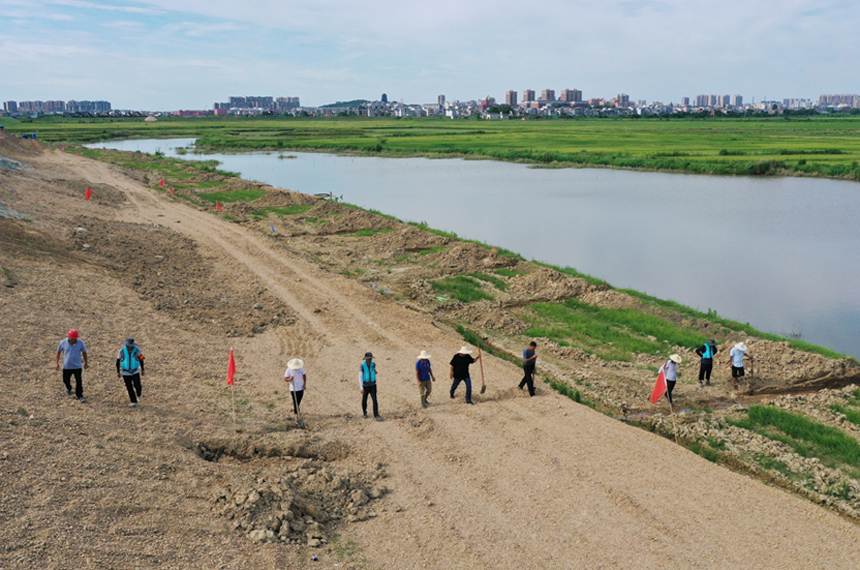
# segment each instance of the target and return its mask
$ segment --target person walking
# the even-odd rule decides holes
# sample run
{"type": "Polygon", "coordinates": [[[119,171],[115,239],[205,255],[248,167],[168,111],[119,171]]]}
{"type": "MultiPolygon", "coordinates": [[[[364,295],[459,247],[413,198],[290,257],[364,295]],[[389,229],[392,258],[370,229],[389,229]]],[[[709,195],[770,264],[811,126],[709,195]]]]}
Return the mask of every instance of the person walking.
{"type": "Polygon", "coordinates": [[[677,380],[677,364],[681,364],[682,360],[680,356],[676,354],[672,354],[663,366],[664,376],[667,388],[666,393],[667,398],[670,402],[670,406],[674,405],[672,393],[677,380]]]}
{"type": "Polygon", "coordinates": [[[456,353],[450,362],[450,377],[452,384],[450,391],[450,397],[455,399],[455,392],[460,383],[464,382],[466,386],[466,391],[465,400],[467,404],[474,405],[471,396],[471,382],[469,370],[469,366],[481,358],[480,353],[476,359],[471,356],[472,352],[464,345],[457,354],[456,353]]]}
{"type": "Polygon", "coordinates": [[[300,423],[300,406],[307,383],[307,375],[305,370],[303,361],[297,358],[292,358],[288,363],[287,369],[285,372],[285,381],[289,383],[295,415],[297,423],[300,423]]]}
{"type": "Polygon", "coordinates": [[[701,357],[699,376],[698,378],[700,386],[703,385],[704,380],[709,387],[711,384],[710,379],[712,371],[714,357],[717,352],[716,343],[715,339],[710,339],[704,344],[695,349],[695,353],[701,357]]]}
{"type": "Polygon", "coordinates": [[[529,347],[523,352],[523,364],[524,376],[518,386],[521,391],[527,384],[530,397],[534,396],[535,392],[533,376],[536,365],[536,342],[533,341],[529,343],[529,347]]]}
{"type": "Polygon", "coordinates": [[[430,360],[431,356],[427,354],[426,350],[422,350],[417,360],[415,368],[421,402],[423,408],[428,408],[428,403],[427,399],[432,391],[432,382],[435,382],[435,377],[433,373],[430,360]]]}
{"type": "Polygon", "coordinates": [[[739,342],[730,350],[730,363],[732,371],[733,387],[734,389],[738,389],[738,385],[739,379],[745,376],[744,365],[743,360],[746,356],[750,361],[754,361],[753,356],[745,353],[748,349],[747,345],[743,342],[739,342]]]}
{"type": "Polygon", "coordinates": [[[84,342],[79,337],[79,332],[75,329],[70,329],[67,334],[67,338],[62,340],[59,344],[56,357],[56,370],[60,371],[60,353],[63,353],[63,361],[62,376],[66,389],[67,395],[72,395],[71,382],[71,377],[74,376],[76,382],[75,387],[75,395],[81,403],[87,402],[83,395],[82,378],[82,369],[88,369],[88,356],[84,342]]]}
{"type": "Polygon", "coordinates": [[[130,399],[129,407],[133,408],[137,406],[142,393],[141,377],[145,375],[144,366],[144,356],[139,348],[135,343],[135,338],[128,337],[125,342],[118,352],[116,361],[117,377],[123,379],[130,399]]]}
{"type": "Polygon", "coordinates": [[[359,377],[361,386],[362,398],[362,406],[363,416],[367,419],[367,400],[369,395],[371,397],[373,406],[373,415],[376,420],[380,420],[384,419],[379,415],[377,396],[377,375],[376,366],[373,360],[373,356],[371,352],[366,352],[364,356],[364,360],[360,366],[360,372],[359,377]]]}

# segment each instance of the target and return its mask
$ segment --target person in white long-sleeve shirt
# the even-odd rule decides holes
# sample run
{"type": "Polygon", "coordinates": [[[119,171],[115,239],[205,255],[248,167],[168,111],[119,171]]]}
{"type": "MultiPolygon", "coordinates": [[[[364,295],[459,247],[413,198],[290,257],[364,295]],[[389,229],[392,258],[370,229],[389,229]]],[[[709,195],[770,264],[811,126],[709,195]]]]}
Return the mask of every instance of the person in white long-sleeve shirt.
{"type": "Polygon", "coordinates": [[[662,366],[667,387],[666,394],[671,406],[673,403],[672,393],[677,380],[677,364],[681,364],[682,360],[680,356],[676,354],[672,354],[667,362],[662,366]]]}

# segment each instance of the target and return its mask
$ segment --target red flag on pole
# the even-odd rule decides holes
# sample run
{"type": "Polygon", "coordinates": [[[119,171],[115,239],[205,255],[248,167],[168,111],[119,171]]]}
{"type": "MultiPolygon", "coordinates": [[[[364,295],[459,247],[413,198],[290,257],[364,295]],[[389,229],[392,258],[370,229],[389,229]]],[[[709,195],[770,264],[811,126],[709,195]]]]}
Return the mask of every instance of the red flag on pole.
{"type": "Polygon", "coordinates": [[[174,195],[175,195],[174,188],[172,187],[170,187],[171,194],[174,195]]]}
{"type": "Polygon", "coordinates": [[[90,200],[91,197],[93,193],[90,187],[87,187],[87,189],[85,195],[85,200],[90,200]]]}
{"type": "Polygon", "coordinates": [[[219,201],[216,200],[216,211],[222,211],[222,206],[219,201]]]}
{"type": "Polygon", "coordinates": [[[162,178],[159,183],[159,186],[162,187],[163,187],[165,183],[164,178],[162,178]]]}
{"type": "Polygon", "coordinates": [[[235,363],[232,346],[230,351],[228,367],[227,380],[227,385],[234,386],[234,376],[236,372],[236,368],[235,363]]]}
{"type": "Polygon", "coordinates": [[[664,368],[665,367],[661,366],[654,388],[650,397],[651,404],[656,404],[666,391],[667,389],[667,384],[665,378],[664,368]]]}

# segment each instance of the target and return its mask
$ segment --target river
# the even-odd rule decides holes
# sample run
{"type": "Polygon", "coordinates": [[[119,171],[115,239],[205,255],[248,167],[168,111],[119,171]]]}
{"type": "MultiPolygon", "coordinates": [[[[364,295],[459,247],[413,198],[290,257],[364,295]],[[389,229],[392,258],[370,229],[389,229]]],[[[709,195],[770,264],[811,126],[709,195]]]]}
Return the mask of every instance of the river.
{"type": "Polygon", "coordinates": [[[176,154],[176,148],[193,146],[193,139],[116,141],[87,146],[163,154],[191,160],[219,160],[225,170],[240,172],[242,177],[309,194],[331,192],[350,203],[474,239],[515,251],[527,258],[570,267],[605,280],[619,288],[631,288],[742,322],[764,331],[798,335],[808,341],[860,358],[860,298],[856,290],[860,277],[860,183],[804,178],[721,177],[596,169],[538,169],[506,162],[451,159],[349,157],[315,153],[176,154]]]}

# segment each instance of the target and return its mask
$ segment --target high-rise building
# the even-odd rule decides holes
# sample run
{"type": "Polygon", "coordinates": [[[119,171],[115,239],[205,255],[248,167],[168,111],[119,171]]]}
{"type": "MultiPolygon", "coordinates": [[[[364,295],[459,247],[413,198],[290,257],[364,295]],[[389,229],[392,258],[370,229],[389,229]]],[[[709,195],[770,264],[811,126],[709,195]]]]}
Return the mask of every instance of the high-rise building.
{"type": "Polygon", "coordinates": [[[8,113],[17,113],[18,111],[18,105],[16,101],[6,101],[8,102],[4,102],[4,111],[8,113]]]}
{"type": "Polygon", "coordinates": [[[542,92],[540,99],[542,101],[554,101],[556,100],[555,95],[555,91],[551,89],[544,89],[542,92]]]}
{"type": "Polygon", "coordinates": [[[735,94],[734,99],[734,107],[738,107],[739,108],[743,107],[743,97],[740,95],[735,94]]]}
{"type": "Polygon", "coordinates": [[[580,102],[583,100],[582,95],[582,91],[577,89],[572,89],[573,102],[580,102]]]}
{"type": "Polygon", "coordinates": [[[530,89],[527,89],[523,91],[522,102],[531,102],[535,101],[535,91],[530,89]]]}
{"type": "Polygon", "coordinates": [[[721,107],[729,107],[731,103],[731,96],[726,94],[721,97],[721,107]]]}
{"type": "Polygon", "coordinates": [[[517,92],[512,90],[506,91],[505,102],[508,106],[513,107],[517,105],[517,92]]]}
{"type": "Polygon", "coordinates": [[[572,102],[573,100],[573,91],[570,89],[562,89],[560,93],[559,100],[561,101],[568,102],[572,102]]]}
{"type": "Polygon", "coordinates": [[[437,103],[439,106],[443,106],[445,103],[446,99],[445,95],[438,95],[437,98],[437,103]]]}
{"type": "Polygon", "coordinates": [[[386,93],[382,93],[380,101],[384,103],[388,103],[388,97],[386,93]]]}
{"type": "Polygon", "coordinates": [[[687,107],[690,105],[690,98],[688,97],[682,97],[681,101],[681,105],[687,107]]]}

